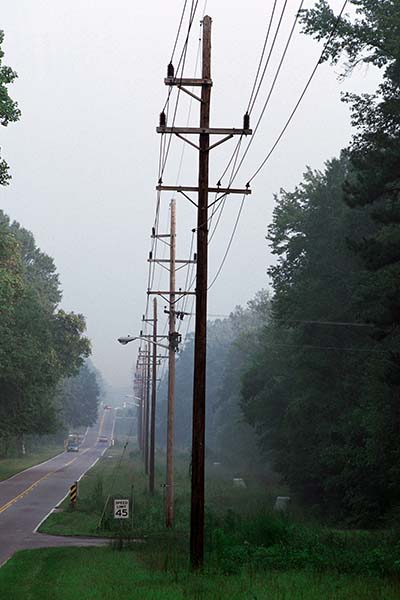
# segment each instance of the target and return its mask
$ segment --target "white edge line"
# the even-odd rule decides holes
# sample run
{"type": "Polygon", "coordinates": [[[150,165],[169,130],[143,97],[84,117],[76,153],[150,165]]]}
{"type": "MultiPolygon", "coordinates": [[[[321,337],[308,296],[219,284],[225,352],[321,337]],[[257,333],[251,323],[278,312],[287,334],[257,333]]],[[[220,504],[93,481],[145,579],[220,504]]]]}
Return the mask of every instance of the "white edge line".
{"type": "MultiPolygon", "coordinates": [[[[66,494],[58,501],[57,501],[55,506],[51,509],[39,523],[35,528],[32,533],[38,533],[38,530],[40,527],[54,511],[57,505],[61,503],[66,499],[69,494],[69,489],[66,494]]],[[[77,480],[78,483],[85,475],[89,470],[93,468],[104,454],[109,448],[109,446],[106,448],[104,448],[100,456],[97,457],[91,465],[87,467],[87,468],[80,476],[77,480]]]]}

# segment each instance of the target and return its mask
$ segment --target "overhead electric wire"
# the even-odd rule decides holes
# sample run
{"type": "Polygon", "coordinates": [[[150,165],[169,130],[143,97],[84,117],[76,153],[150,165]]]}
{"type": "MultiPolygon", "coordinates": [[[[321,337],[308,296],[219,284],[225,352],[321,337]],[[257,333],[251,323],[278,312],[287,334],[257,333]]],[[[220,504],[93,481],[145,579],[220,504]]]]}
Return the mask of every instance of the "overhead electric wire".
{"type": "Polygon", "coordinates": [[[281,25],[283,19],[287,4],[287,0],[285,0],[280,16],[271,46],[263,71],[262,75],[258,84],[257,89],[255,93],[251,103],[249,103],[248,113],[251,114],[259,92],[267,69],[274,49],[275,43],[277,39],[281,25]]]}
{"type": "Polygon", "coordinates": [[[326,50],[329,45],[338,26],[344,11],[349,0],[345,0],[340,12],[337,17],[333,28],[324,46],[320,56],[301,94],[284,126],[270,150],[265,158],[248,181],[249,185],[258,174],[269,159],[286,131],[296,112],[314,77],[319,65],[322,63],[326,50]]]}
{"type": "Polygon", "coordinates": [[[173,61],[178,41],[182,25],[185,13],[186,12],[187,0],[185,0],[180,19],[178,29],[173,48],[171,55],[170,62],[171,64],[173,61]]]}
{"type": "MultiPolygon", "coordinates": [[[[236,167],[243,135],[241,135],[228,164],[223,173],[220,179],[221,180],[225,175],[234,157],[234,163],[228,185],[229,189],[236,177],[252,143],[268,104],[277,80],[297,23],[298,17],[305,0],[301,0],[281,58],[260,116],[259,117],[256,126],[237,167],[236,167]]],[[[270,61],[287,5],[287,0],[285,0],[280,15],[262,75],[257,87],[257,91],[254,93],[259,72],[258,68],[256,78],[253,87],[248,107],[248,113],[252,111],[259,92],[270,61]]],[[[273,9],[264,45],[262,55],[263,56],[271,28],[273,16],[275,8],[275,3],[273,9]]],[[[225,204],[226,196],[223,200],[223,205],[216,224],[209,241],[214,237],[216,229],[221,218],[225,204]]],[[[234,228],[235,232],[242,211],[245,197],[243,197],[238,213],[234,228]]],[[[230,248],[232,241],[232,237],[228,243],[228,247],[218,271],[220,273],[230,248]]],[[[263,61],[261,57],[260,64],[263,61]]],[[[214,279],[211,285],[214,283],[214,279]]]]}
{"type": "Polygon", "coordinates": [[[208,290],[213,286],[220,274],[224,265],[226,260],[235,235],[240,218],[243,208],[245,200],[245,195],[243,195],[237,216],[235,222],[228,244],[222,260],[218,269],[212,281],[206,290],[208,290]]]}
{"type": "MultiPolygon", "coordinates": [[[[176,71],[178,79],[183,77],[184,70],[191,31],[198,5],[199,0],[192,0],[189,17],[187,33],[176,71]]],[[[161,182],[165,169],[170,148],[171,140],[170,136],[167,144],[163,134],[160,140],[158,175],[158,181],[161,182]]],[[[155,258],[157,251],[158,237],[159,217],[161,198],[161,192],[158,190],[156,205],[156,209],[153,227],[153,232],[151,248],[151,256],[155,258]]],[[[177,46],[187,6],[187,0],[185,0],[180,19],[177,33],[172,51],[170,63],[172,63],[177,46]]],[[[151,290],[153,286],[156,267],[156,262],[149,262],[148,277],[148,284],[147,291],[151,290]]],[[[172,90],[171,85],[162,111],[169,113],[169,102],[172,90]]],[[[172,126],[174,125],[178,109],[180,90],[178,91],[174,109],[172,126]]],[[[147,294],[145,313],[145,319],[149,318],[148,317],[150,295],[147,294]]],[[[180,174],[183,158],[183,151],[178,171],[178,179],[180,174]]],[[[196,70],[199,57],[200,43],[199,44],[196,60],[196,70]]],[[[207,4],[207,0],[205,0],[203,11],[203,17],[207,4]]],[[[188,118],[190,118],[191,106],[190,102],[188,118]]],[[[147,333],[147,322],[143,328],[147,333]]]]}
{"type": "MultiPolygon", "coordinates": [[[[269,21],[265,38],[252,88],[248,104],[247,111],[250,114],[255,102],[260,89],[260,86],[265,76],[271,55],[272,51],[274,47],[277,35],[276,31],[266,63],[263,70],[262,76],[259,83],[256,95],[255,92],[262,63],[269,38],[274,16],[277,3],[277,0],[275,0],[269,21]]],[[[238,154],[240,150],[243,134],[239,138],[239,139],[225,168],[218,180],[220,183],[225,176],[233,160],[234,160],[236,164],[238,154]]],[[[286,7],[286,1],[279,21],[279,22],[277,31],[279,31],[280,24],[286,7]]],[[[226,197],[222,201],[222,209],[218,221],[220,220],[225,205],[226,197]]],[[[233,180],[231,176],[228,186],[229,188],[232,184],[233,180]]],[[[213,232],[215,233],[216,226],[213,232]]],[[[212,240],[213,235],[211,237],[212,240]]]]}
{"type": "MultiPolygon", "coordinates": [[[[322,61],[327,48],[331,41],[349,0],[345,0],[342,6],[341,10],[336,19],[335,24],[324,46],[318,61],[315,66],[301,94],[284,127],[266,157],[248,181],[247,186],[249,186],[251,182],[261,170],[272,154],[289,125],[311,83],[312,80],[318,68],[322,61]]],[[[217,272],[208,288],[209,289],[213,286],[219,275],[223,267],[230,249],[238,224],[244,204],[245,196],[243,196],[242,200],[230,239],[226,250],[217,272]]],[[[284,53],[278,67],[278,74],[280,69],[296,24],[299,16],[299,9],[296,14],[295,22],[291,30],[288,42],[285,47],[284,53]]],[[[248,145],[235,173],[235,178],[243,162],[244,157],[247,153],[249,147],[252,141],[251,139],[248,145]]],[[[303,0],[300,2],[300,9],[303,3],[303,0]]],[[[270,95],[266,98],[268,103],[270,95]]],[[[266,110],[263,108],[262,116],[266,110]]],[[[257,124],[257,129],[259,124],[260,120],[257,124]]]]}
{"type": "MultiPolygon", "coordinates": [[[[191,10],[187,33],[180,60],[177,69],[176,73],[177,73],[176,79],[180,80],[183,76],[187,53],[188,46],[190,35],[191,30],[198,5],[199,0],[197,0],[194,4],[194,0],[192,0],[191,10]],[[181,73],[180,78],[178,75],[179,69],[181,65],[181,73]]],[[[159,181],[161,181],[164,173],[167,160],[172,140],[172,136],[169,136],[161,172],[159,176],[159,181]]],[[[182,89],[178,88],[177,96],[175,104],[172,123],[172,127],[174,127],[179,101],[181,90],[182,89]]],[[[169,102],[169,99],[172,92],[172,86],[170,86],[166,102],[164,106],[163,111],[164,111],[169,102]]]]}
{"type": "Polygon", "coordinates": [[[262,120],[276,84],[278,78],[291,41],[293,36],[294,31],[297,24],[300,12],[305,0],[301,0],[292,26],[286,43],[275,74],[265,101],[260,114],[258,118],[251,137],[240,160],[233,178],[234,181],[253,142],[262,120]]]}
{"type": "MultiPolygon", "coordinates": [[[[257,69],[256,74],[250,96],[248,104],[247,111],[250,114],[253,98],[259,75],[261,68],[262,63],[267,45],[272,24],[277,2],[277,0],[274,0],[274,2],[271,14],[268,25],[267,31],[264,42],[257,69]]],[[[264,72],[265,75],[265,69],[264,72]]]]}

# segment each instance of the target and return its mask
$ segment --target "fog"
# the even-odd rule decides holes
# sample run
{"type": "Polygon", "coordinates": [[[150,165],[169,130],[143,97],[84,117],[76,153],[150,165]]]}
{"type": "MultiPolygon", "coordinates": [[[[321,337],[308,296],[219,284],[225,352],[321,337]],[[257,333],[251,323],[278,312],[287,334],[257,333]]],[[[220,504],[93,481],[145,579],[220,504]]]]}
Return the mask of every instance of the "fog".
{"type": "MultiPolygon", "coordinates": [[[[55,259],[63,289],[62,308],[85,314],[93,348],[93,363],[114,386],[127,386],[136,356],[133,344],[123,347],[116,343],[117,336],[138,333],[145,308],[151,228],[154,220],[160,139],[155,130],[168,91],[163,82],[173,46],[183,2],[140,2],[92,0],[17,0],[3,0],[1,29],[5,30],[4,63],[15,69],[19,77],[9,92],[19,103],[22,113],[21,121],[1,130],[2,153],[10,165],[13,178],[11,185],[0,190],[2,210],[33,232],[39,247],[55,259]]],[[[252,184],[252,195],[247,198],[226,263],[209,294],[209,315],[229,313],[236,305],[243,304],[268,283],[266,271],[271,259],[265,237],[274,204],[273,194],[281,188],[290,190],[300,181],[307,164],[318,169],[348,143],[351,135],[348,107],[339,100],[341,92],[375,89],[378,75],[359,70],[341,84],[337,78],[337,68],[321,65],[294,119],[267,165],[252,184]]],[[[241,127],[265,35],[271,3],[255,0],[243,4],[226,0],[209,0],[205,10],[212,18],[212,127],[241,127]]],[[[320,45],[300,34],[298,27],[262,123],[235,184],[243,187],[273,144],[299,96],[321,52],[320,45]]],[[[173,139],[163,179],[165,184],[196,185],[197,152],[187,145],[182,158],[182,141],[173,139]]],[[[241,198],[230,195],[210,246],[210,282],[217,271],[231,235],[241,198]]],[[[196,217],[194,207],[183,197],[177,195],[177,258],[187,258],[196,217]]],[[[258,98],[251,126],[260,112],[299,3],[292,1],[283,23],[271,69],[258,98]]],[[[235,146],[232,140],[212,151],[210,184],[215,185],[235,146]]],[[[193,27],[185,69],[186,76],[194,76],[200,20],[205,5],[201,1],[193,27]]],[[[180,99],[176,125],[196,124],[198,107],[185,97],[180,99]]],[[[167,229],[170,194],[163,194],[160,211],[160,233],[167,229]]],[[[165,285],[165,272],[157,269],[153,288],[165,285]]],[[[330,3],[337,12],[342,2],[334,1],[330,3]]],[[[179,285],[184,286],[186,277],[183,269],[179,285]]],[[[177,53],[179,57],[184,37],[180,38],[177,53]]]]}

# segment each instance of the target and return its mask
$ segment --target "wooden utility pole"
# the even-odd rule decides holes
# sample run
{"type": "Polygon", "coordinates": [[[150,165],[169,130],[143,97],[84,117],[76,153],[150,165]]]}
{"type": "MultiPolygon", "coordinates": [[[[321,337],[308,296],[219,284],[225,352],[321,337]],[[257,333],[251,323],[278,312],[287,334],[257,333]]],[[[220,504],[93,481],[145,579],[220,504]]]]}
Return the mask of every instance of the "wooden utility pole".
{"type": "Polygon", "coordinates": [[[246,195],[251,193],[250,188],[241,189],[229,187],[223,188],[218,182],[217,187],[209,187],[209,154],[211,150],[230,139],[235,135],[246,136],[252,133],[249,124],[249,114],[244,115],[243,128],[210,128],[210,103],[212,82],[211,77],[211,18],[207,16],[203,17],[202,51],[202,75],[200,79],[193,78],[175,77],[173,66],[169,65],[165,85],[175,86],[200,102],[200,127],[167,127],[165,112],[161,112],[158,133],[175,135],[199,151],[199,163],[198,186],[166,186],[161,180],[155,189],[162,191],[177,191],[197,206],[197,255],[196,300],[195,348],[194,371],[192,452],[191,513],[190,554],[192,568],[196,569],[202,566],[204,559],[204,476],[205,454],[206,346],[207,304],[208,236],[208,210],[211,205],[216,203],[229,194],[239,194],[246,195]],[[183,135],[199,134],[198,145],[183,135]],[[210,135],[225,136],[210,145],[210,135]],[[192,192],[198,192],[197,204],[187,195],[192,192]],[[201,87],[201,96],[196,95],[189,88],[201,87]],[[208,193],[215,193],[216,197],[212,203],[208,203],[208,193]]]}
{"type": "Polygon", "coordinates": [[[146,388],[145,392],[146,396],[145,411],[145,435],[144,454],[145,474],[149,474],[149,427],[150,405],[150,392],[151,370],[150,359],[151,355],[150,348],[150,341],[147,342],[146,361],[146,388]]]}
{"type": "Polygon", "coordinates": [[[139,361],[137,361],[135,376],[134,395],[138,401],[137,408],[137,441],[140,452],[142,451],[142,382],[141,371],[139,365],[139,361]]]}
{"type": "Polygon", "coordinates": [[[174,423],[175,401],[175,349],[172,344],[172,339],[175,332],[176,323],[175,310],[175,306],[176,254],[176,206],[175,199],[172,199],[170,205],[170,280],[169,284],[170,292],[169,329],[168,373],[168,405],[167,428],[167,454],[166,477],[166,524],[167,528],[172,528],[174,519],[174,423]]]}
{"type": "Polygon", "coordinates": [[[149,485],[149,490],[151,495],[154,495],[155,465],[155,433],[156,411],[156,397],[157,351],[157,299],[153,298],[153,340],[152,363],[152,376],[151,399],[151,416],[150,439],[150,462],[149,485]]]}
{"type": "MultiPolygon", "coordinates": [[[[192,568],[197,568],[203,563],[204,549],[204,507],[205,413],[206,387],[206,347],[208,264],[208,197],[209,175],[209,146],[210,137],[208,133],[200,133],[199,138],[198,204],[197,229],[197,258],[196,291],[194,367],[192,435],[192,474],[190,552],[192,568]]],[[[211,80],[211,18],[207,15],[203,20],[202,73],[202,80],[211,80]]],[[[210,123],[210,106],[211,84],[202,84],[201,93],[200,120],[200,128],[209,129],[210,123]]]]}
{"type": "Polygon", "coordinates": [[[167,262],[170,275],[169,280],[169,290],[164,291],[160,290],[148,290],[148,294],[154,294],[159,295],[168,302],[169,306],[168,315],[169,313],[168,354],[168,405],[167,428],[167,454],[166,477],[166,503],[165,507],[166,513],[166,525],[169,529],[173,526],[174,518],[174,416],[175,412],[174,408],[175,404],[175,354],[178,348],[181,336],[176,330],[176,303],[186,295],[194,295],[196,292],[181,290],[176,291],[176,264],[185,265],[196,262],[196,258],[185,260],[176,260],[176,203],[174,198],[170,203],[170,232],[167,234],[156,234],[154,229],[153,236],[161,239],[168,238],[170,242],[164,242],[169,245],[170,255],[168,259],[156,259],[151,252],[148,261],[162,264],[167,262]]]}

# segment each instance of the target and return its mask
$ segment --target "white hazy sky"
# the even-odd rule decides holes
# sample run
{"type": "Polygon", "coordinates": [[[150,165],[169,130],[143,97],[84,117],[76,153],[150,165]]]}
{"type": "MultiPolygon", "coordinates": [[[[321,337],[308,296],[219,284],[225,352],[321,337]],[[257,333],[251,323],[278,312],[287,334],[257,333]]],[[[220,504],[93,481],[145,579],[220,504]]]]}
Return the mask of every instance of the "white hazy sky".
{"type": "MultiPolygon", "coordinates": [[[[95,363],[109,382],[118,386],[128,385],[136,355],[133,344],[123,347],[116,343],[117,336],[138,333],[146,302],[147,258],[155,209],[159,142],[155,129],[167,92],[163,82],[184,0],[141,2],[134,0],[3,0],[0,28],[5,30],[5,63],[17,70],[19,78],[9,90],[22,109],[21,121],[1,130],[1,148],[14,176],[10,186],[0,190],[0,207],[34,234],[40,248],[55,258],[63,289],[63,308],[85,314],[95,363]]],[[[300,180],[307,164],[318,169],[348,143],[351,134],[348,107],[340,102],[341,91],[367,91],[376,88],[377,74],[373,71],[359,71],[343,83],[338,83],[336,70],[322,64],[294,120],[268,164],[252,184],[226,264],[209,295],[209,314],[227,314],[238,304],[245,304],[259,288],[268,286],[266,271],[271,259],[265,237],[274,204],[273,194],[281,188],[292,189],[300,180]]],[[[206,10],[212,18],[212,126],[241,128],[273,1],[250,0],[244,4],[230,0],[208,0],[206,10]]],[[[321,46],[296,31],[262,124],[234,185],[243,187],[268,150],[286,120],[321,52],[321,46]]],[[[183,144],[174,138],[163,178],[165,184],[196,185],[197,152],[187,145],[179,172],[183,144]]],[[[241,199],[232,195],[227,199],[224,211],[210,246],[210,281],[217,270],[232,231],[241,199]]],[[[265,99],[299,4],[298,0],[289,0],[274,56],[254,110],[253,127],[265,99]]],[[[177,199],[178,240],[177,258],[188,258],[191,233],[196,221],[195,208],[180,195],[177,199]]],[[[185,70],[186,77],[194,74],[204,0],[200,1],[191,36],[185,70]]],[[[212,152],[210,184],[215,185],[235,145],[229,141],[212,152]]],[[[198,109],[195,101],[190,110],[189,97],[179,99],[176,125],[196,124],[198,109]]],[[[160,232],[167,228],[170,195],[164,194],[161,201],[160,232]]],[[[157,270],[153,286],[166,286],[166,277],[157,270]]],[[[331,5],[338,13],[343,0],[331,0],[331,5]]],[[[303,6],[310,7],[314,1],[306,0],[303,6]]],[[[285,2],[278,0],[278,12],[285,2]]],[[[179,39],[178,55],[184,41],[179,39]]],[[[184,270],[179,285],[184,286],[184,270]]]]}

